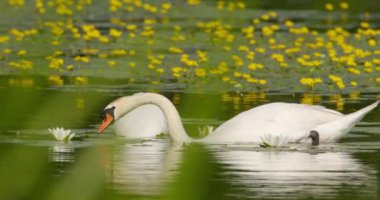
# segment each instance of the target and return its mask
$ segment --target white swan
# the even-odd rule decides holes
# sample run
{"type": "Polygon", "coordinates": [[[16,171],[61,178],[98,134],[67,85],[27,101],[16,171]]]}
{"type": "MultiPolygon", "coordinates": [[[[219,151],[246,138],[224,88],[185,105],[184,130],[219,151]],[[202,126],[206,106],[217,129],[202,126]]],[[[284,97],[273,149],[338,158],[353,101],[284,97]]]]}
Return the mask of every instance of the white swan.
{"type": "Polygon", "coordinates": [[[167,134],[167,123],[164,114],[158,106],[150,104],[147,105],[139,106],[115,121],[113,125],[114,130],[117,135],[122,136],[126,138],[132,139],[147,138],[152,138],[162,133],[167,134]]]}
{"type": "Polygon", "coordinates": [[[368,113],[378,105],[378,101],[356,112],[346,115],[336,111],[325,108],[321,106],[306,105],[291,103],[271,103],[256,107],[241,113],[219,126],[212,134],[200,139],[193,139],[188,136],[184,128],[179,114],[174,105],[165,97],[161,95],[153,93],[139,93],[132,95],[119,98],[109,104],[104,110],[104,119],[102,124],[99,128],[100,133],[109,126],[113,120],[118,120],[137,107],[149,104],[153,104],[159,107],[163,112],[166,118],[169,133],[172,139],[176,142],[188,142],[197,141],[209,143],[261,143],[263,138],[266,134],[270,134],[274,138],[285,138],[286,142],[302,142],[312,135],[313,142],[316,146],[319,142],[332,142],[337,140],[349,132],[348,131],[368,113]],[[315,135],[320,137],[316,142],[315,135]]]}

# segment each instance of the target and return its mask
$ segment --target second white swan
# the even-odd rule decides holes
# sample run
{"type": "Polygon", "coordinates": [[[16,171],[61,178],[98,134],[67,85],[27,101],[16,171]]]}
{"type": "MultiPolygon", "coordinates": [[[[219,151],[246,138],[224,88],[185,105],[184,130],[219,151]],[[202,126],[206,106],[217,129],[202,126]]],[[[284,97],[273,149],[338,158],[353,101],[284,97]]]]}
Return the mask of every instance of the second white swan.
{"type": "Polygon", "coordinates": [[[313,140],[313,144],[317,145],[321,142],[333,142],[339,139],[349,132],[349,130],[369,112],[378,106],[379,100],[372,104],[353,113],[345,115],[341,113],[321,106],[297,104],[293,103],[271,103],[259,106],[246,111],[239,114],[221,125],[206,137],[199,139],[193,139],[188,136],[183,125],[179,114],[177,110],[170,100],[161,95],[153,93],[138,93],[133,95],[118,98],[105,107],[103,114],[103,122],[99,128],[99,132],[104,131],[113,121],[118,120],[136,108],[140,106],[151,104],[159,107],[162,111],[166,119],[168,131],[172,139],[176,142],[188,142],[197,141],[211,143],[262,143],[265,138],[280,138],[285,142],[303,142],[310,136],[313,140]]]}

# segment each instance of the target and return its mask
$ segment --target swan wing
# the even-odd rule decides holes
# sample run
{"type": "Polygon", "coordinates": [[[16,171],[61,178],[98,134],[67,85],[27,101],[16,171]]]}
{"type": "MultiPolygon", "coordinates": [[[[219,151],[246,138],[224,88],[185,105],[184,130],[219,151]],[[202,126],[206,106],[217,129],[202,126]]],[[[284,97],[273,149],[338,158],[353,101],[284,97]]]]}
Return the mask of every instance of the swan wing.
{"type": "Polygon", "coordinates": [[[227,121],[215,130],[213,134],[203,140],[222,142],[220,141],[231,142],[260,142],[264,134],[270,134],[273,136],[284,138],[288,138],[288,142],[296,142],[308,136],[310,130],[319,125],[342,118],[344,115],[336,111],[325,108],[321,106],[315,106],[298,104],[284,103],[269,103],[243,112],[231,119],[227,121]]]}

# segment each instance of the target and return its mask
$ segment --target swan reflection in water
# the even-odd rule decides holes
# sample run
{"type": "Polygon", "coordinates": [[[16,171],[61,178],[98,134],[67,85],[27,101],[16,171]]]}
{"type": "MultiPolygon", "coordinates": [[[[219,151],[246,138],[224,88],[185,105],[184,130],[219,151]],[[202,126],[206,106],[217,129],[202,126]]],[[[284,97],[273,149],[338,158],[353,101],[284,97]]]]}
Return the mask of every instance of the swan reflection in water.
{"type": "Polygon", "coordinates": [[[151,141],[147,141],[142,143],[129,143],[122,145],[115,146],[113,154],[113,164],[110,175],[110,180],[113,188],[131,194],[138,194],[142,195],[153,194],[153,195],[158,194],[163,186],[169,181],[173,174],[177,170],[182,157],[182,146],[176,145],[171,145],[168,140],[155,140],[151,141]]]}
{"type": "MultiPolygon", "coordinates": [[[[321,198],[338,196],[340,191],[354,190],[356,194],[361,194],[372,197],[377,194],[377,185],[376,170],[364,165],[347,152],[331,152],[315,153],[303,151],[269,150],[258,148],[239,148],[239,146],[230,147],[214,145],[208,145],[204,150],[210,152],[203,152],[211,155],[216,158],[209,161],[216,160],[223,168],[220,181],[229,182],[236,190],[230,191],[241,191],[234,194],[225,194],[229,196],[239,196],[263,198],[282,198],[311,196],[316,199],[321,198]],[[242,195],[241,188],[245,191],[242,195]]],[[[137,144],[128,144],[117,146],[113,156],[112,173],[110,173],[110,181],[114,189],[130,194],[150,195],[157,195],[169,181],[173,181],[174,175],[177,171],[182,160],[182,146],[171,145],[167,140],[156,140],[137,144]]]]}
{"type": "MultiPolygon", "coordinates": [[[[234,185],[238,185],[249,193],[253,193],[256,198],[288,198],[292,196],[310,196],[317,199],[321,198],[338,196],[340,191],[354,190],[356,194],[372,197],[377,194],[377,185],[376,170],[364,165],[358,160],[352,157],[351,153],[345,152],[326,152],[312,153],[312,150],[308,152],[296,151],[283,151],[273,150],[257,151],[233,149],[226,149],[221,152],[220,149],[215,151],[215,157],[222,163],[226,165],[224,173],[236,177],[230,182],[234,185]]],[[[336,148],[339,148],[338,143],[336,148]]]]}

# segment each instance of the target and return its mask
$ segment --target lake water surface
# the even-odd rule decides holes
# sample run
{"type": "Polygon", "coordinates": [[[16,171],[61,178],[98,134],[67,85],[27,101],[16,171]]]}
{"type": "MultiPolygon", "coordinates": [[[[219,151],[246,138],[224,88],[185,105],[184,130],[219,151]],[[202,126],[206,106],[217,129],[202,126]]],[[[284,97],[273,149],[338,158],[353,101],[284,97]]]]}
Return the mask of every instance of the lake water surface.
{"type": "MultiPolygon", "coordinates": [[[[370,113],[345,137],[339,143],[325,144],[313,148],[305,144],[292,144],[288,147],[280,148],[261,148],[255,144],[211,145],[194,144],[181,146],[171,144],[169,138],[159,138],[143,141],[129,141],[114,135],[109,131],[100,135],[96,131],[101,120],[99,116],[104,106],[116,97],[131,94],[137,91],[153,91],[145,84],[104,86],[100,83],[108,80],[95,80],[91,84],[81,87],[68,85],[59,87],[46,85],[41,77],[21,77],[2,76],[0,80],[3,84],[0,90],[1,98],[0,108],[2,115],[0,135],[0,199],[149,199],[153,198],[178,199],[304,199],[342,198],[347,199],[379,199],[380,143],[380,122],[379,107],[370,113]],[[66,143],[55,141],[46,129],[58,126],[71,129],[77,134],[73,141],[66,143]]],[[[169,83],[156,85],[154,90],[168,97],[177,107],[188,131],[194,137],[199,137],[198,128],[207,125],[217,125],[243,111],[268,102],[314,102],[345,113],[350,113],[375,101],[377,94],[320,95],[280,93],[211,93],[207,94],[185,93],[169,83]]]]}

